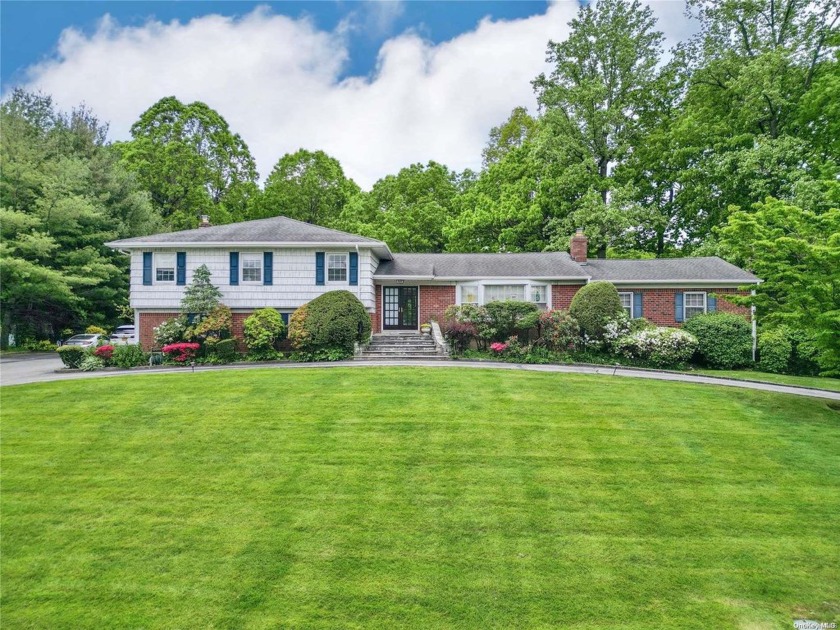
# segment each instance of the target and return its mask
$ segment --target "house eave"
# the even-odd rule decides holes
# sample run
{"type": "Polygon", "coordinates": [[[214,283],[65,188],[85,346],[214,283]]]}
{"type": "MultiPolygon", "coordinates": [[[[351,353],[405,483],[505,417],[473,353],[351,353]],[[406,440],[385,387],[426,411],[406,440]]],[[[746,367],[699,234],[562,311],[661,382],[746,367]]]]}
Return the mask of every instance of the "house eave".
{"type": "Polygon", "coordinates": [[[117,241],[104,243],[110,248],[121,251],[143,249],[194,249],[215,248],[236,249],[259,248],[284,249],[316,248],[331,249],[345,248],[356,249],[370,249],[381,259],[392,260],[392,254],[387,245],[381,242],[375,243],[342,242],[260,241],[217,241],[195,242],[170,242],[140,241],[128,243],[117,241]]]}

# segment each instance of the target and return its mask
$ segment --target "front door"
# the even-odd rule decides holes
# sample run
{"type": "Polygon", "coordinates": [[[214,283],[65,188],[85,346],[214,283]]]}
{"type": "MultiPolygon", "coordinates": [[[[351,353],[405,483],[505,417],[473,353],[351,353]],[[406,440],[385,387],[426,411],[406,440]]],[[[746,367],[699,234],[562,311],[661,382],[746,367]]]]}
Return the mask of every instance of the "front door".
{"type": "Polygon", "coordinates": [[[383,289],[384,319],[383,326],[384,330],[416,330],[418,326],[418,287],[386,286],[383,289]]]}

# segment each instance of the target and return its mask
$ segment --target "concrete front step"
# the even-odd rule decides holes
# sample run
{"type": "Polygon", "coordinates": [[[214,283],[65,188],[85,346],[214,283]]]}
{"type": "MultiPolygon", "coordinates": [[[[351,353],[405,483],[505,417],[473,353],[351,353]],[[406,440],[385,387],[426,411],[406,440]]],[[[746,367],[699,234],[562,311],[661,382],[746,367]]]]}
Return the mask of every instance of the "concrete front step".
{"type": "Polygon", "coordinates": [[[437,346],[431,337],[412,332],[393,334],[379,334],[373,336],[369,345],[364,348],[356,359],[363,360],[445,360],[445,356],[437,352],[437,346]]]}
{"type": "Polygon", "coordinates": [[[354,358],[355,361],[389,361],[412,360],[423,360],[438,361],[447,360],[447,357],[437,354],[410,354],[372,355],[362,354],[364,355],[359,355],[354,358]]]}

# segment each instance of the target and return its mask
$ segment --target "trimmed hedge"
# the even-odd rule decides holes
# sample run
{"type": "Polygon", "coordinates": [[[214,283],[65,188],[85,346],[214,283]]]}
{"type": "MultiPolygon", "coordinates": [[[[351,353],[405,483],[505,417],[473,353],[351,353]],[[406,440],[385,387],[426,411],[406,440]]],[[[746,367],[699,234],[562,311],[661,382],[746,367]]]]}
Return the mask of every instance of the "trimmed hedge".
{"type": "Polygon", "coordinates": [[[592,340],[601,341],[606,331],[606,325],[617,318],[624,312],[621,303],[617,290],[612,283],[604,281],[597,281],[583,286],[573,297],[569,311],[578,323],[582,334],[592,340]]]}
{"type": "Polygon", "coordinates": [[[88,356],[88,352],[86,349],[79,346],[61,346],[56,350],[65,366],[69,368],[79,368],[83,360],[88,356]]]}
{"type": "Polygon", "coordinates": [[[683,329],[694,335],[698,341],[697,355],[701,362],[711,367],[719,369],[731,369],[748,365],[752,362],[752,337],[750,324],[743,316],[722,312],[715,312],[695,316],[691,318],[683,325],[683,329]]]}
{"type": "Polygon", "coordinates": [[[257,310],[244,321],[243,328],[244,338],[251,357],[261,359],[270,359],[277,357],[276,344],[286,333],[286,327],[278,311],[273,308],[264,308],[257,310]]]}
{"type": "Polygon", "coordinates": [[[294,349],[304,357],[328,357],[332,359],[352,356],[355,342],[363,342],[369,339],[371,331],[370,317],[362,303],[350,291],[340,290],[327,292],[297,309],[292,315],[290,319],[288,336],[294,349]]]}

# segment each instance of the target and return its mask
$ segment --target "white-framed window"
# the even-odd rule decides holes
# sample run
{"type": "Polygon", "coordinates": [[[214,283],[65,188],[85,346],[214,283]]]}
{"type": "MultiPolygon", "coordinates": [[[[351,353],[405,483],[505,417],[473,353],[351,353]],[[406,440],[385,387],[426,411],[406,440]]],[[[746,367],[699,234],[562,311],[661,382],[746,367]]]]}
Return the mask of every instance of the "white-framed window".
{"type": "Polygon", "coordinates": [[[254,254],[244,253],[241,255],[242,283],[262,283],[262,276],[263,254],[254,254]]]}
{"type": "Polygon", "coordinates": [[[347,282],[347,276],[348,258],[347,254],[327,254],[327,282],[347,282]]]}
{"type": "Polygon", "coordinates": [[[706,292],[686,292],[684,295],[684,320],[686,321],[690,318],[696,315],[701,314],[706,312],[706,292]]]}
{"type": "Polygon", "coordinates": [[[174,283],[176,278],[175,274],[176,260],[176,253],[154,253],[155,271],[155,281],[159,283],[174,283]]]}
{"type": "Polygon", "coordinates": [[[462,285],[460,288],[460,300],[461,304],[479,304],[479,289],[478,285],[462,285]]]}
{"type": "Polygon", "coordinates": [[[525,285],[484,285],[484,304],[494,301],[511,300],[525,301],[525,285]]]}
{"type": "Polygon", "coordinates": [[[546,305],[548,301],[548,285],[532,284],[530,287],[530,291],[531,301],[540,305],[546,305]]]}
{"type": "Polygon", "coordinates": [[[628,318],[633,318],[633,292],[619,292],[619,296],[621,301],[622,308],[627,312],[628,318]]]}

